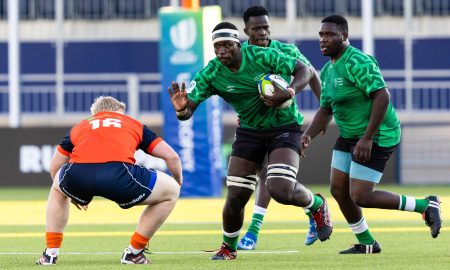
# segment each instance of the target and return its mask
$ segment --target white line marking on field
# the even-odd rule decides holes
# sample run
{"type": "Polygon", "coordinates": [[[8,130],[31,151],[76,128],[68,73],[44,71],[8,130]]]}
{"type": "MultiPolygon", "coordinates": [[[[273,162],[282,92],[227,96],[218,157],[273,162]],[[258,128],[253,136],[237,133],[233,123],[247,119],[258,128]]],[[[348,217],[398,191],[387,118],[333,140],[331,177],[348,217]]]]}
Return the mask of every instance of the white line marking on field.
{"type": "MultiPolygon", "coordinates": [[[[131,231],[88,231],[86,232],[65,232],[63,237],[105,237],[128,236],[134,233],[131,231]]],[[[195,235],[221,235],[223,231],[217,230],[187,230],[175,231],[171,230],[167,231],[163,230],[156,232],[156,235],[161,236],[195,235]]],[[[372,232],[394,233],[403,232],[416,232],[429,231],[429,228],[425,226],[419,227],[383,227],[379,228],[371,227],[372,232]]],[[[0,238],[45,238],[45,232],[0,232],[0,238]]],[[[270,234],[303,234],[309,231],[306,229],[272,229],[261,231],[261,235],[270,234]]],[[[335,228],[332,233],[348,233],[352,231],[348,228],[335,228]]],[[[447,227],[441,228],[441,232],[445,232],[450,231],[450,228],[447,227]]]]}
{"type": "MultiPolygon", "coordinates": [[[[239,254],[277,254],[294,253],[298,253],[298,250],[276,250],[272,251],[268,250],[269,251],[240,251],[239,254]]],[[[118,255],[122,254],[122,252],[63,252],[59,255],[118,255]]],[[[153,252],[150,252],[150,254],[159,254],[163,255],[180,254],[197,254],[212,253],[214,252],[196,251],[157,251],[153,252]]],[[[0,252],[0,255],[42,255],[42,252],[0,252]]]]}

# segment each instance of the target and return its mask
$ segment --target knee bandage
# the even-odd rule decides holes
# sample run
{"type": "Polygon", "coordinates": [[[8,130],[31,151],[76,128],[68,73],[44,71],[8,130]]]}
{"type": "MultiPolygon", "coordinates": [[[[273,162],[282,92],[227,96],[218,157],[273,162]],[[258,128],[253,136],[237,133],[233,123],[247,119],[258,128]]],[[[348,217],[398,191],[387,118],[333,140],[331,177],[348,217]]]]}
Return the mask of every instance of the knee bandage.
{"type": "Polygon", "coordinates": [[[282,178],[288,180],[292,182],[297,182],[296,178],[298,170],[296,167],[285,164],[270,164],[268,165],[267,176],[267,180],[275,178],[282,178]]]}
{"type": "Polygon", "coordinates": [[[226,180],[227,186],[235,186],[247,188],[253,190],[255,190],[256,184],[258,180],[258,176],[256,175],[251,175],[243,177],[233,176],[227,176],[227,182],[226,180]]]}

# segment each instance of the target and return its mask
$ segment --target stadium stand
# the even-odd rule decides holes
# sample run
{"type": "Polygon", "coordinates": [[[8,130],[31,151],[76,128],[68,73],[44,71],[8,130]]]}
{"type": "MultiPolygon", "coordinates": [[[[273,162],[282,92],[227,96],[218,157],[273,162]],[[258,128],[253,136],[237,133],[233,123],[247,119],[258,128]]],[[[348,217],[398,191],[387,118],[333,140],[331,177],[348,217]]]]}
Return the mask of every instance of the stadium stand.
{"type": "MultiPolygon", "coordinates": [[[[108,94],[128,101],[133,94],[138,96],[140,113],[158,113],[161,108],[159,97],[162,87],[160,83],[161,76],[158,65],[158,38],[150,39],[142,35],[144,39],[136,40],[104,40],[98,38],[82,41],[73,41],[69,35],[65,44],[64,107],[66,113],[85,113],[94,95],[108,94]],[[138,80],[138,90],[130,90],[130,75],[138,80]]],[[[448,52],[450,47],[450,34],[443,31],[441,37],[419,38],[414,41],[414,73],[413,110],[436,111],[450,111],[450,67],[448,62],[441,61],[442,53],[448,52]]],[[[22,42],[22,64],[21,111],[25,114],[51,114],[55,112],[55,53],[53,41],[47,38],[22,42]]],[[[82,30],[101,22],[127,22],[133,24],[157,20],[158,8],[171,4],[169,0],[64,0],[64,17],[66,22],[87,23],[88,27],[83,28],[76,24],[74,28],[82,30]]],[[[376,56],[388,81],[394,105],[398,110],[406,109],[405,85],[403,81],[403,37],[376,38],[376,48],[390,48],[378,50],[376,56]]],[[[298,19],[313,17],[315,22],[321,17],[334,12],[355,18],[361,17],[361,0],[356,0],[296,0],[298,19]]],[[[201,5],[221,5],[224,18],[240,20],[241,14],[248,6],[256,4],[265,5],[275,19],[283,20],[286,15],[286,1],[242,0],[200,0],[201,5]]],[[[55,18],[55,0],[19,0],[21,22],[33,23],[52,22],[55,18]]],[[[415,18],[427,16],[446,18],[450,13],[450,0],[415,0],[412,5],[415,18]]],[[[2,37],[0,31],[0,116],[8,113],[7,51],[6,36],[2,37]]],[[[401,17],[403,13],[403,1],[389,0],[375,0],[373,5],[376,18],[397,16],[401,17]]],[[[319,70],[326,59],[319,54],[317,48],[317,39],[307,38],[295,42],[319,70]]],[[[314,110],[318,105],[310,91],[305,91],[297,97],[302,110],[314,110]]],[[[0,23],[7,21],[7,0],[0,0],[0,23]]],[[[352,37],[352,44],[361,48],[361,39],[352,37]]]]}
{"type": "MultiPolygon", "coordinates": [[[[161,126],[162,119],[160,99],[161,93],[165,88],[161,84],[162,75],[159,66],[159,34],[158,11],[160,7],[171,5],[172,0],[64,0],[65,37],[64,44],[64,114],[59,116],[56,111],[55,0],[18,0],[20,9],[21,67],[20,107],[23,127],[70,126],[86,115],[95,96],[110,95],[123,100],[136,110],[139,118],[144,119],[151,126],[161,126]]],[[[450,128],[450,63],[446,58],[450,53],[450,0],[412,0],[413,24],[413,71],[412,108],[407,109],[407,97],[405,89],[403,0],[373,0],[375,20],[375,55],[379,62],[391,94],[391,98],[402,119],[404,140],[398,155],[397,179],[411,183],[423,183],[425,178],[430,183],[448,183],[448,169],[450,165],[449,144],[450,128]],[[427,178],[428,171],[433,171],[433,175],[427,178]]],[[[221,5],[223,18],[233,22],[242,29],[242,12],[251,5],[265,5],[270,12],[273,37],[280,40],[294,42],[319,71],[327,60],[318,49],[317,29],[320,18],[333,13],[345,15],[349,20],[352,31],[351,43],[361,49],[361,0],[296,0],[296,26],[293,34],[286,25],[286,0],[200,0],[200,5],[221,5]]],[[[8,76],[8,59],[7,0],[0,0],[0,127],[7,126],[9,109],[8,76]]],[[[307,88],[297,98],[300,109],[310,118],[319,104],[307,88]]],[[[225,124],[235,125],[235,116],[225,104],[225,124]]]]}
{"type": "MultiPolygon", "coordinates": [[[[131,20],[140,19],[149,19],[156,18],[160,7],[170,5],[170,0],[65,0],[65,19],[72,19],[102,20],[115,19],[127,19],[131,20]]],[[[337,0],[333,1],[325,0],[297,0],[297,16],[301,17],[308,16],[312,16],[321,17],[331,13],[337,13],[349,16],[361,16],[361,0],[337,0]]],[[[221,5],[224,17],[240,17],[243,11],[249,6],[257,4],[266,6],[271,12],[271,16],[276,17],[286,17],[286,1],[244,0],[201,0],[199,5],[221,5]]],[[[20,4],[20,15],[21,19],[31,20],[46,19],[53,20],[55,15],[54,8],[54,0],[19,0],[20,4]]],[[[417,0],[413,2],[413,9],[414,15],[421,16],[427,15],[436,16],[446,16],[450,14],[450,0],[417,0]]],[[[374,0],[374,6],[375,16],[403,16],[403,1],[393,0],[374,0]]],[[[0,0],[0,18],[6,18],[7,14],[7,0],[0,0]]]]}

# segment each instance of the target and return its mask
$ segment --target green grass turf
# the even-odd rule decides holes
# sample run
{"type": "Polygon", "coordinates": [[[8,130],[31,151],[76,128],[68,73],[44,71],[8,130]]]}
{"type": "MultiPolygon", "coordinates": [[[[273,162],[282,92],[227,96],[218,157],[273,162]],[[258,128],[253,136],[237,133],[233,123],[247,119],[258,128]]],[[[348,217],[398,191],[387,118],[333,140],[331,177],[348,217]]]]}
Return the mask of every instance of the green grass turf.
{"type": "MultiPolygon", "coordinates": [[[[429,186],[419,185],[378,185],[377,188],[382,190],[386,190],[390,191],[409,195],[414,196],[422,196],[425,194],[437,194],[441,196],[450,196],[450,185],[433,185],[429,186]]],[[[50,182],[48,187],[15,188],[13,187],[4,187],[0,189],[0,200],[43,200],[47,199],[50,186],[50,182]]],[[[322,185],[307,185],[307,187],[316,193],[321,193],[326,194],[326,197],[330,195],[328,186],[322,185]]],[[[224,189],[224,194],[226,191],[224,189]]]]}
{"type": "MultiPolygon", "coordinates": [[[[442,233],[437,239],[432,239],[427,232],[405,232],[396,233],[384,232],[379,232],[375,234],[378,241],[382,243],[383,253],[374,255],[337,255],[338,251],[348,247],[354,240],[350,232],[333,234],[331,240],[324,242],[316,242],[313,246],[307,247],[302,244],[304,235],[278,234],[261,234],[257,252],[270,251],[292,251],[288,253],[272,254],[240,252],[236,261],[209,261],[210,253],[203,253],[202,250],[216,248],[221,240],[220,235],[157,235],[152,239],[151,250],[156,253],[148,256],[153,262],[150,269],[298,269],[307,267],[314,269],[447,269],[450,262],[450,238],[442,233]]],[[[123,269],[119,262],[121,252],[128,242],[129,236],[111,237],[66,237],[58,263],[57,269],[123,269]],[[88,253],[108,253],[106,254],[64,254],[73,252],[88,253]]],[[[0,269],[29,269],[33,267],[34,260],[40,255],[26,253],[37,253],[41,251],[44,240],[43,236],[33,238],[5,238],[1,239],[0,253],[14,252],[26,254],[12,255],[0,254],[0,269]]],[[[109,230],[128,231],[132,233],[134,224],[109,226],[99,225],[68,226],[67,231],[100,231],[109,230]]],[[[182,231],[208,230],[217,229],[218,224],[172,224],[161,227],[161,230],[182,231]]],[[[284,229],[306,227],[307,223],[301,224],[275,222],[277,223],[266,223],[264,229],[284,229]]],[[[371,222],[371,227],[401,227],[406,229],[410,226],[417,226],[417,222],[400,222],[387,224],[375,222],[371,222]]],[[[42,231],[44,226],[20,226],[17,231],[42,231]]],[[[336,228],[344,228],[346,224],[336,224],[336,228]]]]}
{"type": "MultiPolygon", "coordinates": [[[[152,265],[142,266],[122,266],[119,261],[123,249],[128,245],[129,239],[135,227],[134,220],[127,224],[101,224],[73,225],[69,223],[56,269],[123,269],[127,268],[140,269],[249,269],[416,269],[449,269],[450,261],[450,238],[448,230],[441,233],[438,238],[432,240],[429,231],[408,231],[409,228],[415,228],[425,226],[420,219],[416,221],[385,221],[369,220],[370,229],[386,228],[401,229],[400,232],[373,232],[374,236],[382,245],[382,253],[371,255],[337,255],[338,251],[347,248],[356,240],[344,222],[335,222],[335,231],[330,240],[316,243],[309,247],[303,245],[304,234],[291,234],[282,231],[292,229],[306,229],[308,225],[305,221],[297,222],[265,222],[258,244],[258,249],[254,252],[239,252],[237,261],[210,261],[209,257],[213,254],[201,251],[217,248],[222,240],[220,232],[221,224],[217,222],[196,224],[180,224],[176,223],[164,224],[161,229],[161,234],[154,235],[149,249],[154,253],[147,256],[153,261],[152,265]],[[130,232],[126,235],[114,236],[70,236],[69,233],[82,232],[116,232],[114,231],[130,232]],[[204,234],[204,231],[216,231],[220,233],[204,234]],[[163,234],[167,231],[173,232],[173,234],[163,234]],[[275,229],[281,233],[272,233],[275,229]],[[280,253],[262,253],[276,251],[280,253]],[[175,232],[189,232],[179,234],[175,232]]],[[[43,249],[45,241],[44,237],[45,225],[12,225],[6,226],[0,224],[0,233],[10,234],[14,237],[0,236],[0,269],[37,269],[34,263],[43,249]],[[19,233],[34,233],[39,234],[29,237],[24,237],[19,233]]],[[[48,194],[48,189],[1,189],[0,200],[45,200],[48,194]]],[[[407,187],[383,186],[384,189],[411,195],[436,194],[443,196],[450,194],[450,187],[407,187]]],[[[313,190],[327,193],[327,187],[315,186],[313,190]]],[[[11,215],[20,215],[20,213],[1,213],[11,215]]]]}

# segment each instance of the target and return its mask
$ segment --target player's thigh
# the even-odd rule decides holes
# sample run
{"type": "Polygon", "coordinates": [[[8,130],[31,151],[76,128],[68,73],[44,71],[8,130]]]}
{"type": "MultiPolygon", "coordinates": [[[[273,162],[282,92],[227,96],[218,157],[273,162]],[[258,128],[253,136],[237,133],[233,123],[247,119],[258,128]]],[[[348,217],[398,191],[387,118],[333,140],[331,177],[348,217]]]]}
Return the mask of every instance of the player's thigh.
{"type": "Polygon", "coordinates": [[[339,198],[344,196],[349,198],[350,194],[350,185],[349,174],[337,169],[332,167],[331,169],[330,182],[330,191],[335,198],[339,198]]]}
{"type": "Polygon", "coordinates": [[[268,142],[268,177],[272,170],[274,166],[279,167],[288,167],[294,170],[296,176],[299,165],[301,150],[301,125],[295,124],[288,125],[272,129],[270,138],[268,142]]]}
{"type": "Polygon", "coordinates": [[[292,149],[288,148],[279,148],[272,151],[269,155],[267,170],[267,185],[270,186],[269,191],[274,187],[272,181],[276,181],[277,182],[276,186],[280,186],[282,184],[286,185],[285,180],[289,181],[289,185],[297,183],[297,177],[299,162],[299,156],[297,152],[292,149]],[[278,181],[283,180],[283,183],[278,181]]]}
{"type": "Polygon", "coordinates": [[[268,160],[268,168],[269,168],[274,164],[285,164],[294,167],[298,169],[300,158],[298,152],[290,148],[277,148],[272,151],[269,155],[268,160]]]}
{"type": "Polygon", "coordinates": [[[96,165],[90,164],[84,164],[66,163],[59,169],[57,174],[55,175],[54,184],[58,186],[57,189],[67,196],[80,205],[88,205],[92,200],[94,195],[93,186],[93,175],[95,175],[96,165]]]}
{"type": "Polygon", "coordinates": [[[266,139],[266,134],[258,131],[241,128],[237,128],[236,133],[235,140],[232,147],[232,151],[229,162],[226,183],[229,190],[232,194],[230,195],[239,194],[251,194],[255,189],[258,179],[258,173],[261,167],[267,152],[266,139]]]}
{"type": "Polygon", "coordinates": [[[343,190],[348,192],[349,186],[349,174],[351,162],[351,153],[339,150],[333,150],[332,156],[331,167],[330,183],[330,187],[332,191],[337,189],[339,190],[343,190]]]}
{"type": "Polygon", "coordinates": [[[148,197],[140,204],[151,205],[156,204],[165,201],[178,199],[180,192],[180,187],[176,180],[167,174],[163,172],[156,170],[157,177],[155,184],[149,197],[148,197]]]}
{"type": "Polygon", "coordinates": [[[349,176],[350,168],[352,157],[352,150],[355,146],[356,142],[352,140],[347,140],[341,137],[337,138],[337,139],[333,148],[331,164],[330,187],[332,194],[337,196],[344,194],[349,194],[349,176]]]}
{"type": "Polygon", "coordinates": [[[231,156],[230,158],[227,177],[226,178],[226,184],[228,188],[228,192],[239,194],[246,194],[248,191],[251,195],[254,190],[255,190],[258,179],[257,172],[260,166],[258,163],[235,156],[231,156]]]}
{"type": "MultiPolygon", "coordinates": [[[[260,131],[241,128],[236,129],[235,139],[232,146],[232,150],[230,158],[229,164],[234,166],[229,166],[229,172],[234,174],[239,171],[235,169],[236,164],[239,168],[244,167],[252,169],[254,167],[253,163],[257,165],[257,167],[262,165],[267,152],[267,147],[266,140],[267,134],[260,131]],[[241,161],[245,163],[241,167],[237,163],[241,162],[241,161]]],[[[248,172],[246,171],[244,174],[248,172]]]]}
{"type": "Polygon", "coordinates": [[[261,166],[260,163],[250,160],[236,156],[231,156],[229,161],[228,168],[228,174],[229,176],[233,176],[244,177],[250,175],[254,175],[256,176],[261,166]]]}
{"type": "MultiPolygon", "coordinates": [[[[350,170],[350,167],[352,159],[352,153],[354,148],[356,144],[356,140],[350,140],[338,137],[333,148],[331,166],[331,168],[342,172],[345,174],[349,174],[350,170]]],[[[340,175],[336,173],[336,177],[340,175]]]]}
{"type": "MultiPolygon", "coordinates": [[[[353,179],[370,182],[366,184],[369,187],[379,183],[381,179],[388,161],[390,158],[396,147],[397,146],[389,147],[381,147],[374,142],[372,146],[371,155],[369,161],[365,162],[357,162],[352,155],[352,159],[350,167],[350,179],[353,179]]],[[[363,185],[360,183],[355,181],[356,185],[363,185]]]]}
{"type": "Polygon", "coordinates": [[[56,173],[54,178],[53,179],[52,188],[59,192],[65,196],[67,197],[67,195],[61,190],[60,185],[59,178],[60,180],[61,167],[56,173]]]}

